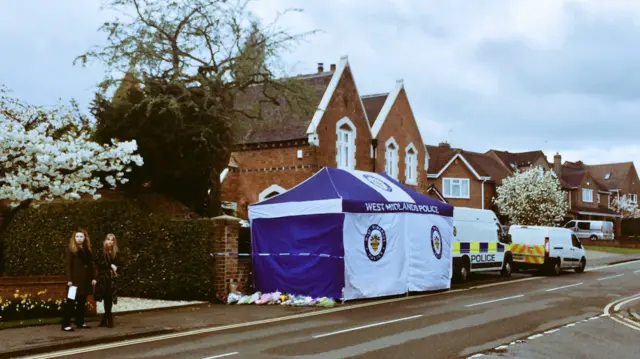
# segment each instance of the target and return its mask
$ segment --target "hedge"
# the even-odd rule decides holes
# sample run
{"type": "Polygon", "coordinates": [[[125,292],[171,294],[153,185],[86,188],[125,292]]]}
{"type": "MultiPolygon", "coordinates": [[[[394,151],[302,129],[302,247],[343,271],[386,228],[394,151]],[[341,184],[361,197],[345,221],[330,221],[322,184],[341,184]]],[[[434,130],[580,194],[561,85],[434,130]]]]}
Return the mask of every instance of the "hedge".
{"type": "Polygon", "coordinates": [[[213,264],[209,253],[212,248],[214,230],[212,220],[205,219],[174,220],[149,212],[141,202],[135,199],[123,200],[105,200],[47,204],[34,208],[25,209],[17,213],[4,236],[5,246],[5,275],[65,275],[64,252],[73,232],[80,227],[88,230],[93,252],[100,249],[106,233],[113,233],[117,236],[124,264],[123,271],[119,279],[120,295],[156,299],[207,300],[213,297],[213,264]]]}

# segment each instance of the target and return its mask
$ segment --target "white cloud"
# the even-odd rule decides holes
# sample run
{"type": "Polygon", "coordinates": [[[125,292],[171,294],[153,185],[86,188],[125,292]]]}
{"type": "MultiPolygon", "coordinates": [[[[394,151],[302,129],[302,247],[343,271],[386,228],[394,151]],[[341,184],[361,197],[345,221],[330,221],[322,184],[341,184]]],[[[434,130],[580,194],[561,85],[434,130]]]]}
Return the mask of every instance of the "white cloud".
{"type": "MultiPolygon", "coordinates": [[[[337,63],[341,55],[348,55],[362,95],[390,91],[399,77],[405,80],[409,98],[426,140],[433,144],[445,139],[454,146],[482,152],[494,147],[531,150],[543,148],[560,150],[569,159],[574,155],[588,163],[633,160],[640,157],[635,143],[640,127],[640,49],[636,46],[640,33],[640,1],[632,0],[375,0],[259,0],[250,5],[255,14],[268,21],[284,8],[303,8],[305,12],[286,15],[281,25],[296,32],[318,29],[324,30],[285,56],[288,63],[296,65],[295,72],[314,72],[318,62],[337,63]]],[[[24,0],[0,3],[0,31],[14,33],[9,40],[0,43],[0,53],[11,53],[0,68],[0,78],[25,98],[38,102],[52,102],[58,97],[77,97],[85,104],[91,99],[92,88],[102,76],[99,68],[83,69],[70,66],[73,58],[104,38],[96,29],[109,15],[98,11],[99,0],[68,0],[61,3],[24,0]]]]}

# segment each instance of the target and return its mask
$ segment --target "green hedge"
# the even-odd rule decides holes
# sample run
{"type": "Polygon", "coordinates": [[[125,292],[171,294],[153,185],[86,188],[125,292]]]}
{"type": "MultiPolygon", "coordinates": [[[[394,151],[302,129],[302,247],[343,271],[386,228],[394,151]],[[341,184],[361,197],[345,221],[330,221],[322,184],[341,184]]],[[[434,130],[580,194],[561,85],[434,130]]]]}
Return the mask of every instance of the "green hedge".
{"type": "Polygon", "coordinates": [[[106,200],[48,204],[22,210],[14,218],[4,237],[5,245],[5,275],[64,275],[64,252],[74,230],[84,228],[88,230],[94,252],[102,247],[102,243],[107,233],[114,233],[118,238],[124,266],[120,279],[120,295],[160,299],[205,300],[212,298],[214,290],[212,281],[213,265],[210,255],[213,241],[213,222],[207,219],[173,220],[149,212],[142,203],[135,199],[114,201],[106,200]]]}

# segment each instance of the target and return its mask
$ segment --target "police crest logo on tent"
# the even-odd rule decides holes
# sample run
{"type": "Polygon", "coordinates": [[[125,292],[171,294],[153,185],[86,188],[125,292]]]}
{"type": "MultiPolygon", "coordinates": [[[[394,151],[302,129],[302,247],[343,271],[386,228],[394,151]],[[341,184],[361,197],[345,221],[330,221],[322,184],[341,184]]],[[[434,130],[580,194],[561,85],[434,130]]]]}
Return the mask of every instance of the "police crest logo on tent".
{"type": "Polygon", "coordinates": [[[432,226],[431,231],[431,241],[432,249],[434,254],[437,259],[441,259],[443,250],[442,245],[442,241],[441,234],[439,230],[436,226],[432,226]]]}
{"type": "Polygon", "coordinates": [[[371,175],[365,174],[362,176],[369,182],[375,186],[385,191],[390,192],[393,190],[391,186],[385,182],[371,175]]]}
{"type": "Polygon", "coordinates": [[[385,252],[386,248],[386,234],[383,228],[376,224],[374,224],[369,227],[364,241],[365,251],[369,259],[374,262],[380,260],[383,256],[385,252]]]}

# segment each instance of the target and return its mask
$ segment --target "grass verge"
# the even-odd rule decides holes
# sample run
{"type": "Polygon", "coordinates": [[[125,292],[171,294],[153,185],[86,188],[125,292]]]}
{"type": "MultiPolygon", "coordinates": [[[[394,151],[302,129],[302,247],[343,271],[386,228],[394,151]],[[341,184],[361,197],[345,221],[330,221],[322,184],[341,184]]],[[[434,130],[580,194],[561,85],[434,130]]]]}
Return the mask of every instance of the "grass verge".
{"type": "Polygon", "coordinates": [[[640,254],[640,249],[636,248],[627,248],[613,247],[597,246],[593,246],[585,245],[585,249],[595,251],[614,253],[621,254],[640,254]]]}

